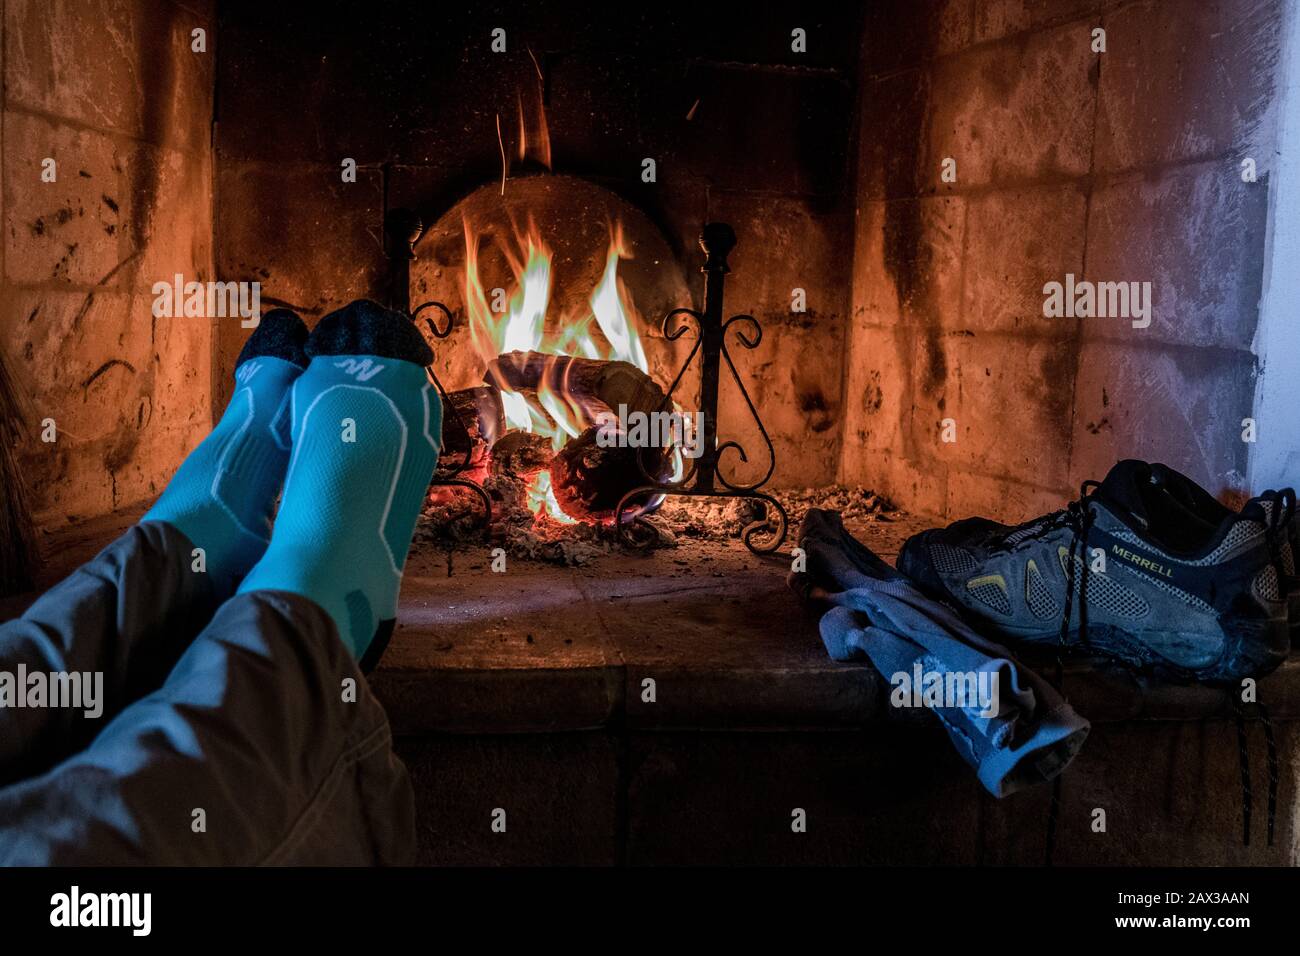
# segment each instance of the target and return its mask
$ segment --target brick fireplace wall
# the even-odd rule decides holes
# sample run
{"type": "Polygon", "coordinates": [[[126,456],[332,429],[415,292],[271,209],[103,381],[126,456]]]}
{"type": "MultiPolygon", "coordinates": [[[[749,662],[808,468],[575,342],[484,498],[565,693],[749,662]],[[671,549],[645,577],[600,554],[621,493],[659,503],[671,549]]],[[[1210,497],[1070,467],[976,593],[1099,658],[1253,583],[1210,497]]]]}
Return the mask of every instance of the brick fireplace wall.
{"type": "Polygon", "coordinates": [[[1250,416],[1260,358],[1255,349],[1269,201],[1272,128],[1284,4],[1279,0],[926,0],[874,4],[862,34],[855,246],[842,477],[874,483],[907,506],[954,518],[975,512],[1013,520],[1059,507],[1085,478],[1100,478],[1116,459],[1131,456],[1166,461],[1222,495],[1242,491],[1248,456],[1241,420],[1250,416]],[[1082,281],[1151,281],[1154,307],[1149,328],[1119,318],[1045,319],[1043,286],[1071,274],[1082,281]],[[1257,181],[1244,183],[1242,162],[1256,162],[1257,181]],[[942,180],[944,159],[955,160],[956,182],[942,180]],[[1105,30],[1105,52],[1093,52],[1095,28],[1105,30]],[[952,419],[954,442],[943,442],[944,420],[952,419]]]}
{"type": "MultiPolygon", "coordinates": [[[[687,277],[697,304],[702,293],[697,231],[707,219],[726,220],[739,234],[727,294],[728,312],[751,312],[764,323],[764,342],[755,353],[737,348],[737,363],[777,445],[777,485],[816,484],[834,480],[839,461],[844,339],[851,235],[849,149],[859,12],[850,5],[657,4],[643,13],[607,4],[512,4],[381,6],[359,18],[354,7],[325,3],[297,14],[274,4],[222,4],[216,152],[216,258],[221,278],[259,278],[265,303],[290,305],[310,323],[357,296],[383,297],[387,264],[381,242],[384,211],[397,206],[415,206],[430,224],[476,188],[502,178],[498,115],[507,153],[513,154],[520,100],[532,113],[539,86],[544,94],[555,172],[587,178],[639,207],[663,230],[687,277]],[[807,53],[791,51],[793,28],[807,30],[807,53]],[[491,51],[491,30],[506,30],[506,51],[491,51]],[[657,182],[641,181],[643,159],[655,159],[657,182]],[[356,183],[342,182],[341,162],[356,161],[356,183]],[[807,311],[792,311],[795,288],[807,291],[807,311]]],[[[721,429],[734,425],[751,454],[763,454],[739,401],[724,385],[721,429]]],[[[234,326],[222,332],[217,381],[224,384],[245,332],[234,326]]]]}
{"type": "Polygon", "coordinates": [[[189,280],[212,279],[210,207],[211,181],[210,137],[214,44],[212,4],[203,0],[4,0],[0,5],[3,59],[2,199],[3,265],[0,269],[0,348],[26,406],[29,439],[19,451],[40,525],[47,528],[150,498],[163,486],[185,453],[203,437],[210,423],[211,324],[204,318],[153,318],[151,286],[180,272],[189,280]],[[207,30],[207,53],[192,52],[192,29],[207,30]],[[53,419],[56,441],[41,442],[42,421],[53,419]],[[44,160],[53,159],[54,182],[41,181],[44,160]]]}

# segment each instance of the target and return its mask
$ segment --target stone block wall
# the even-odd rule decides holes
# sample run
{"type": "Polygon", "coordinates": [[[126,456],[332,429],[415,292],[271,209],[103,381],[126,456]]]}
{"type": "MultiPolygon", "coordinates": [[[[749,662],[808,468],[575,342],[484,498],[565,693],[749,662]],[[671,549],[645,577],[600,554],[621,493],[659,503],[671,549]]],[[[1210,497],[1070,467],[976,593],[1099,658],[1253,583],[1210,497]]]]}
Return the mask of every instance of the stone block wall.
{"type": "Polygon", "coordinates": [[[0,268],[0,349],[26,403],[29,438],[20,452],[40,525],[48,528],[152,497],[210,426],[212,324],[201,318],[154,318],[152,285],[181,273],[187,281],[212,279],[210,131],[215,47],[213,5],[205,0],[4,0],[0,5],[3,58],[2,200],[3,264],[0,268]],[[207,53],[192,52],[192,30],[206,29],[207,53]],[[41,441],[44,420],[54,421],[56,441],[41,441]],[[54,159],[54,181],[41,180],[46,159],[54,159]]]}
{"type": "MultiPolygon", "coordinates": [[[[152,318],[150,286],[173,275],[261,282],[264,307],[290,305],[311,322],[356,296],[384,296],[383,213],[413,205],[430,221],[501,171],[501,147],[514,152],[519,106],[535,94],[546,107],[556,171],[596,181],[638,206],[662,228],[699,302],[697,227],[710,218],[732,222],[739,235],[726,306],[764,321],[763,346],[735,357],[778,449],[777,486],[861,481],[918,510],[955,516],[975,511],[1010,518],[1044,510],[1126,454],[1166,460],[1222,494],[1244,490],[1248,448],[1240,439],[1262,362],[1254,340],[1263,278],[1283,0],[887,0],[862,8],[668,4],[638,22],[584,4],[558,15],[544,3],[503,3],[449,11],[394,4],[365,12],[346,4],[217,6],[207,0],[4,0],[0,301],[6,310],[0,341],[34,422],[53,417],[61,439],[23,449],[43,524],[100,513],[152,496],[228,398],[231,365],[247,332],[236,322],[152,318]],[[1141,330],[1122,319],[1045,319],[1044,282],[1079,279],[1152,282],[1153,322],[1141,330]],[[208,30],[208,53],[190,51],[193,28],[208,30]],[[39,182],[41,161],[58,160],[57,182],[39,182]],[[807,53],[790,50],[792,28],[807,30],[807,53]],[[507,30],[507,52],[492,53],[488,33],[507,30]],[[356,183],[341,181],[342,159],[357,160],[356,183]],[[807,313],[791,311],[793,289],[807,290],[807,313]],[[657,160],[657,182],[640,180],[645,157],[657,160]],[[1255,183],[1240,178],[1244,158],[1257,163],[1255,183]],[[940,178],[944,159],[956,162],[955,182],[940,178]],[[1105,29],[1106,52],[1093,52],[1095,28],[1105,29]],[[943,420],[952,419],[956,442],[941,441],[943,420]]],[[[756,450],[757,437],[725,381],[722,429],[756,450]]]]}
{"type": "Polygon", "coordinates": [[[1264,270],[1273,120],[1284,4],[1278,0],[891,0],[873,5],[865,23],[861,65],[855,242],[841,478],[873,484],[907,506],[951,519],[976,512],[1013,521],[1057,507],[1087,478],[1099,478],[1120,457],[1141,457],[1173,464],[1222,496],[1243,491],[1248,455],[1241,422],[1251,414],[1260,358],[1253,348],[1264,270]],[[1075,280],[1151,282],[1152,312],[1145,329],[1124,318],[1046,318],[1044,285],[1075,280]],[[1242,161],[1256,162],[1256,181],[1243,181],[1242,161]],[[943,177],[945,159],[955,162],[955,181],[943,177]]]}

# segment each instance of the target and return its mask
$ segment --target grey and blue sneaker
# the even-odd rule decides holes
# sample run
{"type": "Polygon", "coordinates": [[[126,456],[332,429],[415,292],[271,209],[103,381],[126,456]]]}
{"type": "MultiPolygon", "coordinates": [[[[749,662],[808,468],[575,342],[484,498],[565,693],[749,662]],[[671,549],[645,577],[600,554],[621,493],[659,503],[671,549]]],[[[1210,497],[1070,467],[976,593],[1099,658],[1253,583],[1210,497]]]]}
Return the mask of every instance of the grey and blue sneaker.
{"type": "MultiPolygon", "coordinates": [[[[1292,647],[1300,647],[1300,573],[1296,570],[1300,555],[1300,514],[1296,509],[1296,492],[1289,487],[1279,491],[1267,490],[1254,500],[1266,514],[1272,543],[1276,549],[1275,562],[1279,577],[1279,588],[1287,605],[1292,647]]],[[[1175,515],[1182,520],[1195,523],[1209,533],[1234,514],[1192,479],[1165,465],[1151,464],[1150,481],[1173,500],[1175,515]],[[1181,515],[1177,515],[1178,505],[1185,509],[1181,515]]]]}
{"type": "Polygon", "coordinates": [[[1163,467],[1129,459],[1116,465],[1101,483],[1086,482],[1080,499],[1061,511],[1012,527],[977,517],[915,535],[904,544],[897,567],[931,595],[954,605],[981,630],[1010,642],[1055,643],[1116,659],[1143,670],[1173,680],[1227,683],[1272,672],[1289,650],[1288,613],[1279,565],[1280,501],[1267,495],[1251,500],[1238,514],[1214,503],[1222,513],[1191,507],[1167,486],[1163,467]]]}

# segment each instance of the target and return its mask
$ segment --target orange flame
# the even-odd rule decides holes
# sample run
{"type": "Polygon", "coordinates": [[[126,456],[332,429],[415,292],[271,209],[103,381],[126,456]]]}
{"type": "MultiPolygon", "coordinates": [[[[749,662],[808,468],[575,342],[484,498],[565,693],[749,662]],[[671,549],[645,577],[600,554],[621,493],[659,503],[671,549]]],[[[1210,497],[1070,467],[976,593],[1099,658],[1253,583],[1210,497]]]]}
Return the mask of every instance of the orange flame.
{"type": "Polygon", "coordinates": [[[544,513],[550,518],[562,524],[577,524],[577,520],[564,513],[555,497],[550,472],[544,469],[538,473],[527,489],[528,505],[530,511],[539,518],[544,513]]]}
{"type": "Polygon", "coordinates": [[[540,102],[541,96],[539,91],[536,127],[531,136],[522,101],[522,94],[517,94],[519,139],[518,158],[521,162],[527,158],[531,150],[536,160],[549,170],[551,166],[551,146],[545,108],[540,102]]]}
{"type": "Polygon", "coordinates": [[[626,246],[620,224],[615,224],[612,229],[605,270],[591,297],[590,303],[597,324],[610,344],[612,353],[618,358],[631,363],[644,372],[648,372],[648,364],[632,318],[639,318],[622,282],[617,278],[617,266],[620,259],[632,257],[626,246]]]}
{"type": "MultiPolygon", "coordinates": [[[[513,246],[501,248],[514,276],[514,286],[507,298],[502,290],[493,290],[494,303],[490,303],[479,273],[479,239],[469,221],[465,221],[466,259],[465,297],[473,346],[486,365],[505,353],[534,351],[556,355],[629,362],[645,373],[650,368],[636,327],[640,317],[617,271],[620,260],[632,257],[620,224],[612,225],[604,270],[589,298],[589,310],[586,314],[562,316],[548,328],[548,311],[551,303],[553,254],[531,219],[522,234],[516,229],[513,246]]],[[[584,421],[579,406],[570,398],[566,381],[555,381],[554,368],[546,368],[534,397],[501,386],[507,428],[549,437],[555,452],[581,433],[584,421]]],[[[555,499],[549,470],[537,473],[528,490],[530,510],[566,524],[576,520],[564,513],[555,499]]],[[[684,473],[680,450],[674,450],[674,476],[684,473]]]]}

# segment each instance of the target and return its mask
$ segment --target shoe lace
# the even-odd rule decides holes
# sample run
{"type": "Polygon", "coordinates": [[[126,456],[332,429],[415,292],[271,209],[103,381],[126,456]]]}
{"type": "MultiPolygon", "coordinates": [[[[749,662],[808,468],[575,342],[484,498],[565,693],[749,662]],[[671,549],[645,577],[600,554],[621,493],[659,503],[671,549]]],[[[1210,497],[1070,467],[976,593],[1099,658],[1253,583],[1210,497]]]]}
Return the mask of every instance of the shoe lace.
{"type": "MultiPolygon", "coordinates": [[[[1293,488],[1287,487],[1272,495],[1274,506],[1268,510],[1268,522],[1266,526],[1266,537],[1278,576],[1280,586],[1285,587],[1285,567],[1281,556],[1282,548],[1288,533],[1288,527],[1296,514],[1297,500],[1296,492],[1293,488]]],[[[1294,562],[1300,561],[1300,556],[1293,553],[1292,558],[1294,562]]]]}
{"type": "MultiPolygon", "coordinates": [[[[1253,796],[1247,740],[1247,718],[1245,706],[1237,689],[1229,689],[1228,693],[1232,704],[1236,722],[1242,796],[1242,845],[1249,848],[1253,803],[1253,796]]],[[[1267,846],[1273,847],[1275,838],[1275,827],[1279,772],[1279,761],[1274,731],[1268,709],[1257,700],[1253,705],[1258,714],[1253,719],[1263,724],[1265,738],[1268,779],[1267,806],[1267,846]]]]}
{"type": "Polygon", "coordinates": [[[1080,570],[1078,588],[1078,605],[1080,642],[1087,644],[1087,614],[1086,599],[1089,569],[1087,558],[1087,538],[1094,520],[1094,514],[1091,506],[1099,481],[1089,480],[1082,483],[1079,498],[1068,505],[1060,514],[1064,516],[1064,521],[1072,530],[1066,565],[1067,580],[1056,662],[1058,679],[1063,667],[1062,656],[1067,647],[1075,593],[1074,570],[1077,551],[1080,570]]]}
{"type": "MultiPolygon", "coordinates": [[[[1100,483],[1094,480],[1087,480],[1080,485],[1080,498],[1069,503],[1066,508],[1043,519],[1043,530],[1053,527],[1069,526],[1072,530],[1066,565],[1066,590],[1063,613],[1055,659],[1055,675],[1053,683],[1056,690],[1062,691],[1064,672],[1064,655],[1067,649],[1070,623],[1073,615],[1074,579],[1073,571],[1076,551],[1080,554],[1081,568],[1079,578],[1079,625],[1081,642],[1087,643],[1086,599],[1089,565],[1086,559],[1087,538],[1094,519],[1091,504],[1100,483]]],[[[1045,860],[1047,867],[1052,865],[1059,817],[1063,774],[1057,774],[1054,780],[1049,808],[1045,846],[1045,860]]]]}
{"type": "Polygon", "coordinates": [[[990,534],[984,544],[986,550],[1010,551],[1020,544],[1023,539],[1014,537],[1031,528],[1034,537],[1057,528],[1070,525],[1075,520],[1072,510],[1079,502],[1072,503],[1066,508],[990,534]]]}

